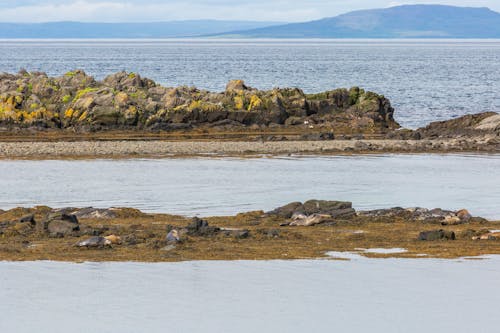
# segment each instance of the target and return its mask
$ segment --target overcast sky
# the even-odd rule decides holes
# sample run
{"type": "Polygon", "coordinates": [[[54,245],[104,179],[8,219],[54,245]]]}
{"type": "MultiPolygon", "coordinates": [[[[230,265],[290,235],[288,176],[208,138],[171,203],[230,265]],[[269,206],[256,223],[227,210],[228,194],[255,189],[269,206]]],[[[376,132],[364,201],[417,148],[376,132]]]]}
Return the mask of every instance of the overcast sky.
{"type": "Polygon", "coordinates": [[[264,21],[286,21],[291,22],[304,21],[333,16],[353,10],[386,7],[402,4],[421,4],[430,3],[480,7],[488,7],[500,13],[500,0],[440,0],[428,1],[414,0],[410,1],[372,0],[254,0],[247,1],[221,0],[154,0],[150,1],[138,0],[24,0],[17,1],[11,0],[0,0],[0,21],[7,22],[40,22],[69,20],[74,21],[99,22],[137,22],[196,19],[249,20],[264,21]]]}

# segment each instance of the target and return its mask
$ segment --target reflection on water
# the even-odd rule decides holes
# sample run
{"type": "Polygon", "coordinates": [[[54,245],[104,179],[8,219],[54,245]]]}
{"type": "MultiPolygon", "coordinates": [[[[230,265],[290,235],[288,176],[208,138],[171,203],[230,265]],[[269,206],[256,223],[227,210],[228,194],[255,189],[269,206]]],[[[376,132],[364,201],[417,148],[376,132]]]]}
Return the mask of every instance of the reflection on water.
{"type": "Polygon", "coordinates": [[[500,208],[498,204],[500,196],[500,155],[379,155],[367,156],[307,157],[302,158],[220,159],[159,159],[68,161],[0,161],[0,172],[2,179],[0,190],[0,208],[9,208],[19,206],[48,205],[54,207],[72,206],[77,207],[93,206],[98,207],[123,206],[134,207],[150,212],[164,212],[188,215],[226,215],[244,211],[260,209],[269,210],[283,204],[315,198],[319,199],[352,201],[357,209],[385,208],[395,206],[458,209],[465,207],[475,214],[491,218],[500,218],[500,208]]]}
{"type": "Polygon", "coordinates": [[[238,332],[421,332],[423,327],[432,327],[432,332],[495,332],[498,326],[497,305],[500,301],[500,294],[494,290],[500,278],[500,256],[485,260],[383,259],[354,258],[350,261],[317,260],[297,261],[273,261],[193,262],[150,264],[136,263],[87,263],[81,264],[46,262],[0,262],[0,332],[31,332],[238,332]]]}

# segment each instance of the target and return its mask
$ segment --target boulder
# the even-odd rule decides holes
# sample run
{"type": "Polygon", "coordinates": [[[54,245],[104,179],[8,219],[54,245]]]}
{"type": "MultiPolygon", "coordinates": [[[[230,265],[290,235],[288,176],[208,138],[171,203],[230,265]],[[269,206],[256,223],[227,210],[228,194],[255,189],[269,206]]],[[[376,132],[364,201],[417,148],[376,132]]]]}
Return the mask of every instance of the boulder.
{"type": "Polygon", "coordinates": [[[101,209],[90,207],[86,207],[88,208],[77,209],[71,212],[72,215],[78,218],[83,219],[112,219],[117,217],[116,210],[114,209],[101,209]]]}
{"type": "Polygon", "coordinates": [[[191,221],[191,223],[184,229],[186,229],[186,233],[191,236],[211,236],[219,232],[221,228],[209,226],[208,222],[197,217],[194,217],[191,221]]]}
{"type": "Polygon", "coordinates": [[[80,229],[79,223],[77,218],[75,215],[67,214],[59,212],[49,213],[46,219],[42,222],[43,226],[42,227],[44,231],[48,232],[49,235],[53,237],[63,237],[71,235],[73,236],[77,236],[80,229]]]}
{"type": "Polygon", "coordinates": [[[442,230],[438,230],[424,231],[419,234],[418,240],[425,241],[449,240],[455,240],[456,238],[455,233],[452,231],[447,231],[440,229],[442,230]]]}
{"type": "Polygon", "coordinates": [[[266,214],[270,215],[274,215],[283,218],[291,218],[294,213],[305,213],[302,202],[293,202],[286,205],[275,209],[266,213],[266,214]]]}
{"type": "Polygon", "coordinates": [[[33,226],[37,225],[36,224],[35,217],[34,219],[34,214],[30,214],[22,217],[17,221],[20,223],[28,223],[33,226]]]}
{"type": "Polygon", "coordinates": [[[294,202],[267,212],[268,215],[274,215],[283,218],[291,218],[295,214],[303,214],[307,216],[314,214],[319,214],[328,215],[334,218],[343,218],[348,219],[354,217],[356,213],[352,206],[352,202],[316,200],[309,200],[304,203],[298,202],[294,202]]]}
{"type": "Polygon", "coordinates": [[[352,207],[352,202],[335,201],[315,200],[309,200],[304,203],[303,207],[305,214],[309,215],[314,214],[325,214],[335,218],[340,217],[345,218],[349,218],[355,216],[355,211],[352,207]]]}

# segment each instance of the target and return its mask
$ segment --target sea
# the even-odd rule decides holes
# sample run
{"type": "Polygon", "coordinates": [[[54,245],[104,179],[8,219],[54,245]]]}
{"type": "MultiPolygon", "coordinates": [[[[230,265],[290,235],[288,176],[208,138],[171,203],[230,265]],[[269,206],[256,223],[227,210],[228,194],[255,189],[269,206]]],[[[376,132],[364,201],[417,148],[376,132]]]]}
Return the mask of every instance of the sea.
{"type": "MultiPolygon", "coordinates": [[[[347,260],[337,260],[337,258],[285,261],[194,261],[175,263],[105,262],[63,263],[47,261],[15,262],[0,261],[0,332],[190,332],[385,332],[491,332],[499,328],[496,307],[499,302],[500,256],[443,260],[426,258],[412,259],[369,259],[353,254],[343,254],[347,260]]],[[[0,209],[37,205],[87,207],[129,206],[152,212],[170,213],[190,216],[231,215],[242,211],[269,210],[292,201],[315,199],[352,201],[356,209],[388,208],[393,206],[455,209],[468,208],[473,214],[500,220],[500,158],[498,154],[381,154],[357,156],[263,156],[259,158],[206,158],[98,160],[0,160],[0,209]]],[[[395,108],[395,118],[403,127],[416,128],[429,123],[471,113],[500,110],[500,40],[313,40],[170,39],[166,40],[0,40],[0,72],[14,73],[23,68],[56,76],[75,69],[82,69],[99,79],[118,71],[135,72],[167,86],[187,85],[222,92],[230,79],[241,79],[254,88],[298,87],[309,93],[344,87],[358,86],[385,95],[395,108]]]]}
{"type": "Polygon", "coordinates": [[[69,70],[82,69],[99,79],[119,71],[136,72],[166,86],[186,85],[214,91],[222,91],[229,80],[242,79],[250,86],[261,89],[270,89],[274,87],[298,87],[308,94],[337,88],[357,86],[382,94],[390,99],[395,109],[395,118],[404,127],[415,128],[423,126],[432,121],[444,120],[466,114],[500,110],[500,40],[340,40],[306,39],[293,40],[213,39],[177,39],[155,40],[127,39],[123,40],[0,40],[0,71],[14,73],[24,68],[30,71],[43,71],[50,75],[62,75],[69,70]]]}

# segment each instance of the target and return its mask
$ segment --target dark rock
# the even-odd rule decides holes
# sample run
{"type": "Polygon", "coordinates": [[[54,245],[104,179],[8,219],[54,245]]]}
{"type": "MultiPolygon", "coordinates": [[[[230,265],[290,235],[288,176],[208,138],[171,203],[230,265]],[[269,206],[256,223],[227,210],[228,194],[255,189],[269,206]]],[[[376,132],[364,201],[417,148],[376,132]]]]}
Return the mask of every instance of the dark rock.
{"type": "Polygon", "coordinates": [[[275,215],[282,218],[291,218],[294,213],[305,213],[304,208],[302,203],[300,202],[293,202],[281,207],[279,207],[273,210],[266,213],[266,214],[271,215],[275,215]]]}
{"type": "Polygon", "coordinates": [[[73,236],[77,236],[80,229],[79,223],[77,217],[74,215],[68,214],[61,212],[54,212],[48,214],[47,218],[42,222],[41,230],[39,231],[44,231],[48,232],[50,236],[55,237],[62,237],[71,235],[73,236]]]}
{"type": "Polygon", "coordinates": [[[355,216],[355,211],[352,207],[352,203],[350,202],[335,201],[315,200],[309,200],[303,204],[303,210],[306,215],[317,214],[327,214],[333,217],[340,217],[347,218],[355,216]]]}
{"type": "Polygon", "coordinates": [[[28,215],[24,216],[20,218],[18,222],[21,223],[28,223],[35,227],[36,223],[33,213],[28,215]]]}
{"type": "Polygon", "coordinates": [[[208,222],[205,220],[199,219],[198,217],[194,217],[191,222],[185,229],[186,229],[186,233],[191,236],[211,236],[219,232],[221,228],[209,226],[208,222]]]}
{"type": "Polygon", "coordinates": [[[485,112],[483,113],[467,115],[453,119],[444,121],[433,122],[423,128],[419,128],[416,132],[423,138],[445,138],[483,134],[483,131],[480,124],[486,119],[498,115],[494,112],[485,112]]]}
{"type": "Polygon", "coordinates": [[[112,209],[99,209],[91,207],[87,207],[87,208],[78,209],[74,211],[71,212],[72,215],[78,218],[85,219],[109,219],[116,218],[117,216],[116,212],[112,209]]]}
{"type": "Polygon", "coordinates": [[[424,231],[420,233],[418,239],[422,241],[428,241],[447,240],[454,240],[456,239],[454,231],[437,230],[433,230],[431,231],[424,231]]]}
{"type": "Polygon", "coordinates": [[[75,224],[67,221],[59,220],[53,220],[48,223],[47,230],[51,236],[56,237],[62,237],[70,235],[75,235],[75,232],[78,232],[80,229],[78,224],[75,224]]]}

